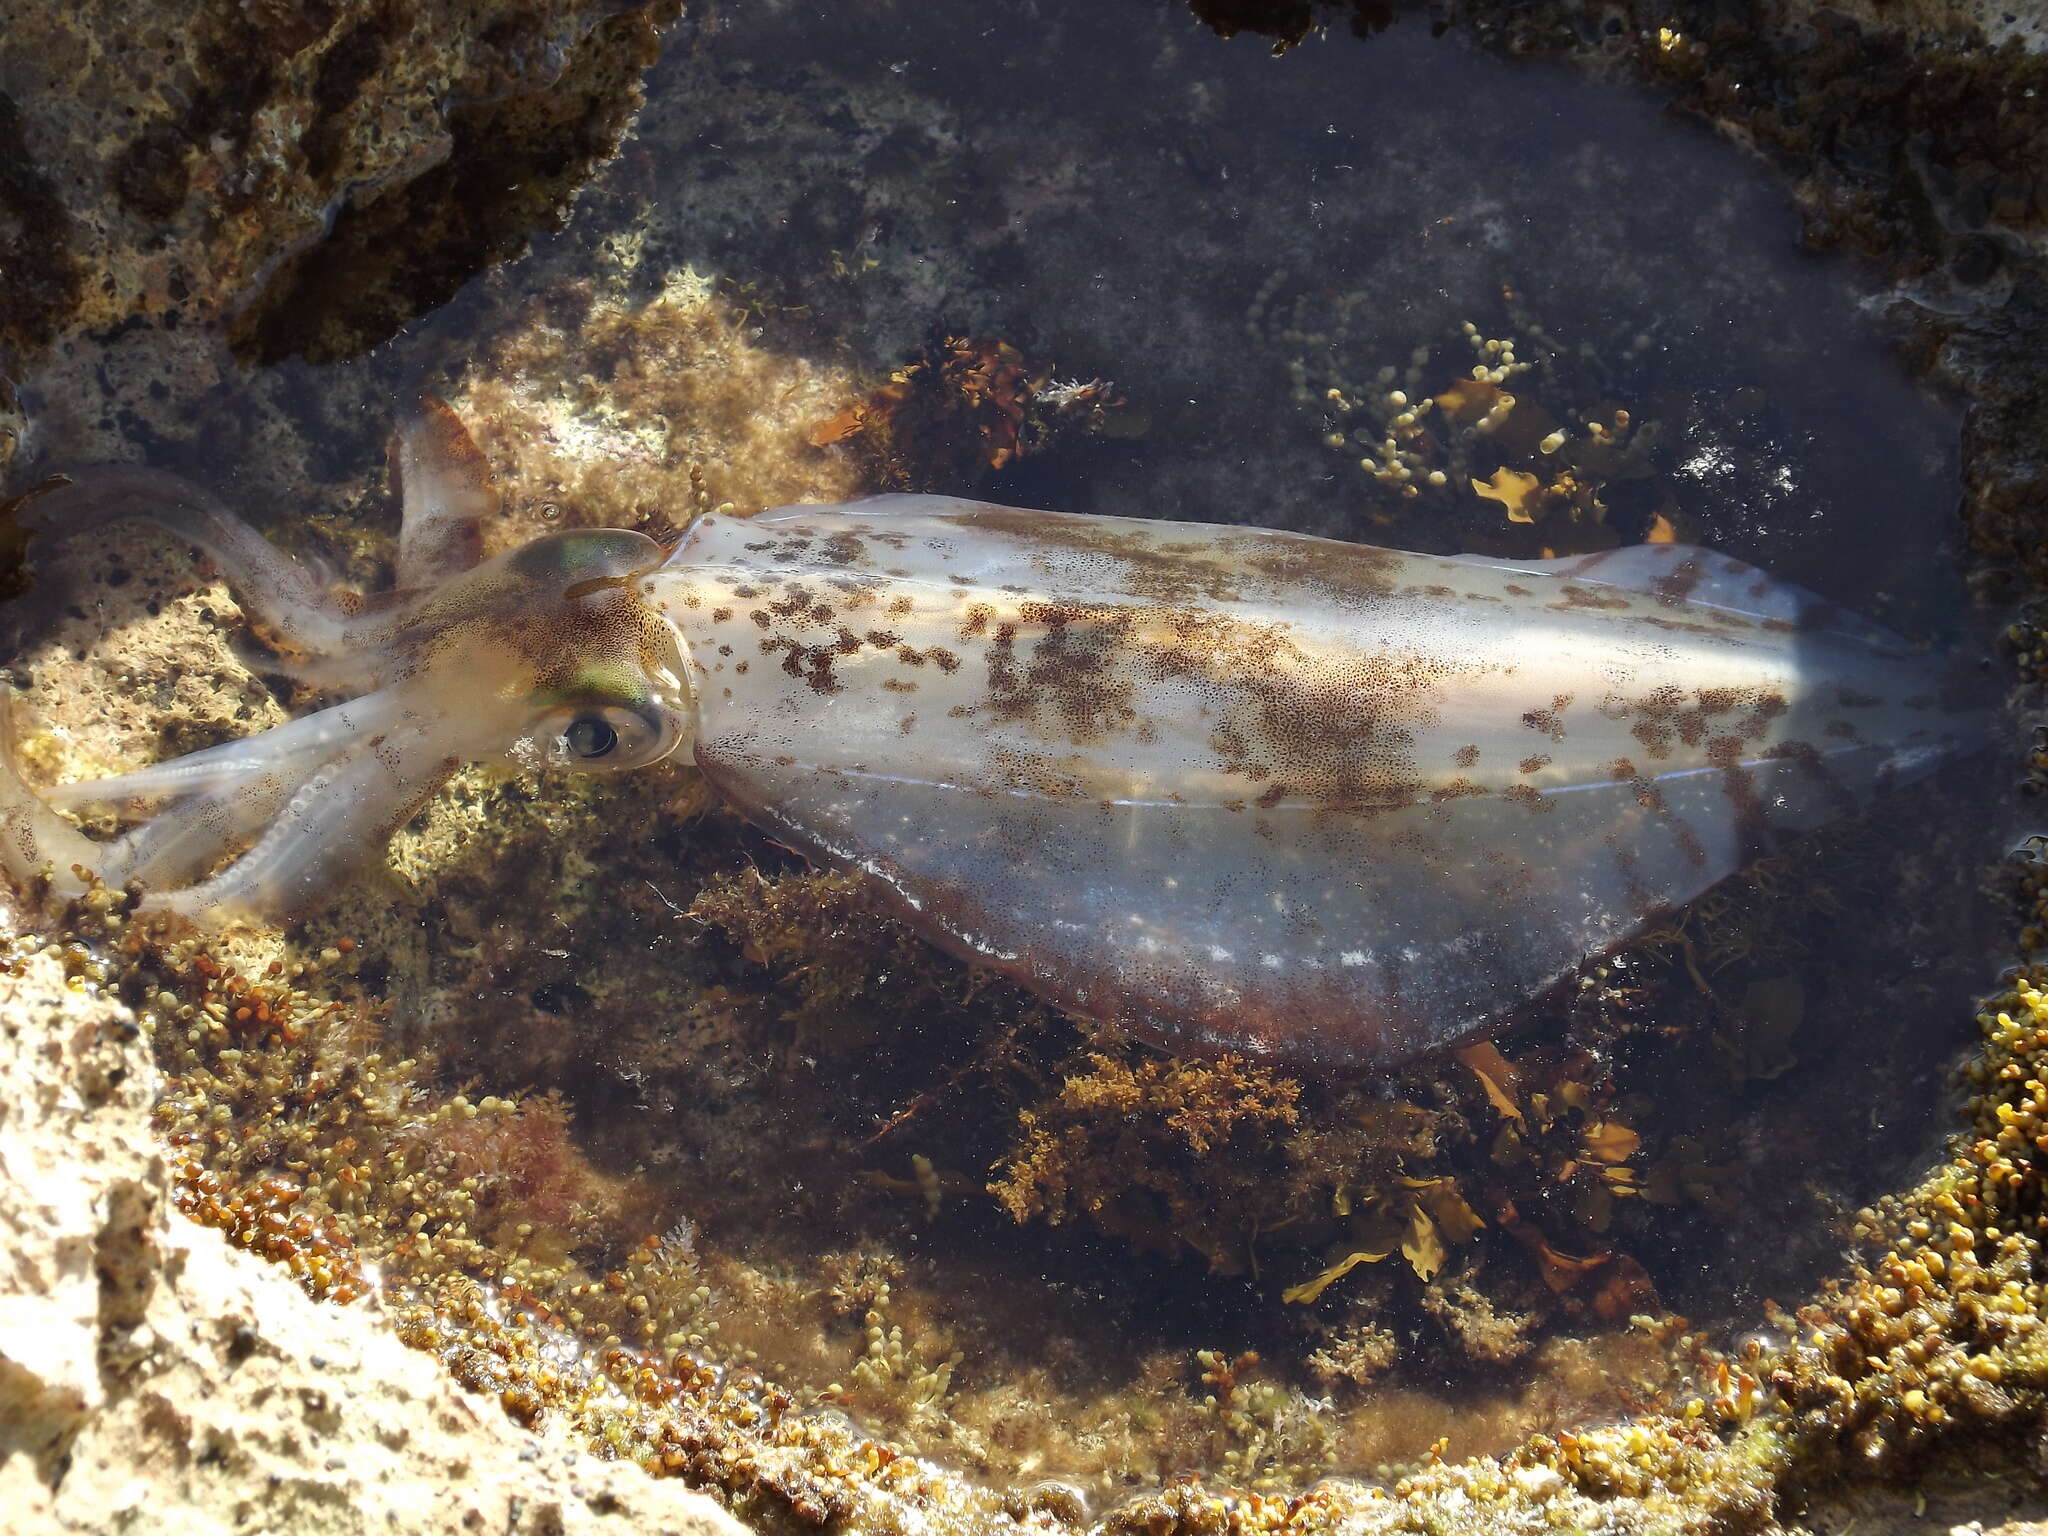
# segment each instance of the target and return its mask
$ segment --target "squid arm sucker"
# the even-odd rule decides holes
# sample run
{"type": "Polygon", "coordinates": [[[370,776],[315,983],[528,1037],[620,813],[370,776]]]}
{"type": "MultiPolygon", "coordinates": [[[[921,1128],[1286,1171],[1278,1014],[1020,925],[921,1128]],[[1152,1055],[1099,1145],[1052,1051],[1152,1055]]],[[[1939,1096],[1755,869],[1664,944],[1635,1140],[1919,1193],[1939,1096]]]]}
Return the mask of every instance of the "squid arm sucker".
{"type": "Polygon", "coordinates": [[[918,495],[699,518],[672,549],[615,529],[556,533],[484,562],[475,531],[496,497],[459,421],[430,407],[402,431],[401,593],[339,614],[217,503],[180,491],[171,517],[204,521],[216,560],[312,667],[358,678],[365,695],[268,733],[51,797],[160,810],[113,844],[87,841],[9,770],[0,791],[0,858],[18,881],[45,867],[142,882],[150,904],[205,921],[306,911],[458,764],[488,759],[590,770],[628,769],[685,748],[734,810],[821,863],[865,872],[884,904],[933,941],[1019,979],[1064,1008],[1180,1050],[1231,1050],[1358,1069],[1387,1064],[1474,1034],[1716,883],[1785,834],[1829,820],[1989,739],[1989,710],[1954,684],[1950,662],[1727,556],[1669,544],[1533,562],[1432,557],[1253,529],[1062,514],[918,495]]]}

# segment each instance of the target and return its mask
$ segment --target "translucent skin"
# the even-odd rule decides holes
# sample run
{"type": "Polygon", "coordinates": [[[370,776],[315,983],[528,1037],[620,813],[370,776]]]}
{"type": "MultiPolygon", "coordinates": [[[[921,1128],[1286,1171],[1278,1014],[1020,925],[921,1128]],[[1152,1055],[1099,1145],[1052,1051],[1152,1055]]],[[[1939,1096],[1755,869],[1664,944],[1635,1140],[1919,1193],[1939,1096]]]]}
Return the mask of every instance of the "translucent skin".
{"type": "Polygon", "coordinates": [[[478,453],[453,413],[432,400],[401,431],[398,448],[405,511],[396,588],[365,603],[331,598],[316,576],[277,550],[205,493],[171,476],[127,467],[92,471],[31,504],[38,519],[71,538],[117,519],[150,520],[201,546],[220,566],[259,630],[281,653],[273,668],[360,696],[259,735],[106,780],[56,786],[47,801],[164,810],[114,842],[94,843],[50,810],[14,770],[10,740],[0,776],[0,863],[18,882],[47,868],[60,895],[82,890],[86,875],[113,886],[142,883],[146,908],[172,910],[205,924],[290,917],[315,909],[464,763],[497,760],[611,769],[636,766],[670,753],[688,728],[689,700],[672,628],[633,596],[626,578],[659,563],[663,551],[645,535],[619,530],[557,533],[480,564],[477,524],[497,503],[478,453]],[[600,722],[616,739],[602,759],[584,759],[566,733],[578,720],[600,722]]]}
{"type": "Polygon", "coordinates": [[[695,671],[698,764],[731,805],[815,859],[868,872],[926,935],[1019,978],[1074,1013],[1115,1022],[1176,1049],[1241,1051],[1350,1065],[1392,1062],[1471,1034],[1754,858],[1781,831],[1816,825],[1986,739],[1986,716],[1945,687],[1946,667],[1861,620],[1727,557],[1669,544],[1541,563],[1442,559],[1265,531],[1069,515],[910,495],[704,522],[642,589],[676,621],[695,671]]]}
{"type": "Polygon", "coordinates": [[[205,546],[298,672],[364,695],[260,736],[117,778],[50,791],[51,800],[168,807],[113,844],[89,842],[8,771],[0,777],[0,859],[18,881],[52,867],[63,889],[85,871],[201,921],[288,916],[316,905],[463,761],[610,769],[647,763],[683,745],[735,809],[819,861],[866,871],[907,923],[954,950],[1017,977],[1064,1007],[1180,1049],[1243,1051],[1361,1070],[1466,1037],[1741,866],[1781,831],[1815,825],[1985,739],[1985,714],[1944,687],[1945,667],[1858,619],[1728,558],[1672,545],[1526,564],[1427,557],[1266,531],[1019,510],[928,496],[700,519],[669,554],[636,533],[560,533],[478,565],[476,525],[494,503],[479,459],[451,413],[431,402],[400,436],[406,502],[398,590],[351,611],[201,492],[148,471],[109,471],[37,501],[67,531],[117,517],[148,516],[205,546]]]}

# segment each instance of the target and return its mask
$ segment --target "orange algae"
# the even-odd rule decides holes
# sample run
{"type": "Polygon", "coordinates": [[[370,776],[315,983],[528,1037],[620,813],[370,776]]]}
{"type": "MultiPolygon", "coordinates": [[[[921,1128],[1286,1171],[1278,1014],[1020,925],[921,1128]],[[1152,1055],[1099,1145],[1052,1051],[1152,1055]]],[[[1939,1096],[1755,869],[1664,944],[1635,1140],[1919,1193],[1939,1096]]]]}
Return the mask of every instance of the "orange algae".
{"type": "MultiPolygon", "coordinates": [[[[260,1235],[258,1250],[289,1265],[314,1292],[344,1298],[349,1290],[312,1262],[322,1251],[376,1257],[401,1308],[406,1336],[441,1353],[464,1381],[492,1388],[522,1423],[556,1416],[655,1467],[726,1485],[751,1434],[766,1433],[796,1461],[822,1456],[823,1481],[791,1472],[775,1493],[753,1484],[737,1500],[784,1500],[806,1517],[851,1519],[875,1497],[987,1505],[987,1494],[885,1447],[849,1462],[834,1446],[847,1431],[813,1423],[756,1371],[720,1363],[700,1322],[707,1273],[688,1236],[647,1234],[620,1252],[616,1201],[567,1238],[581,1263],[532,1240],[551,1188],[595,1188],[562,1135],[558,1102],[436,1093],[417,1079],[418,1064],[356,1054],[375,1031],[364,1002],[318,997],[319,981],[345,983],[358,958],[334,946],[326,964],[249,981],[186,944],[159,950],[128,929],[116,941],[157,1013],[152,1022],[172,1077],[161,1118],[180,1148],[181,1203],[208,1223],[260,1235]],[[497,1191],[486,1174],[525,1157],[557,1170],[537,1181],[530,1167],[497,1191]],[[311,1164],[293,1191],[257,1170],[278,1159],[311,1164]],[[865,1467],[858,1498],[842,1486],[848,1467],[865,1467]],[[707,1442],[700,1412],[724,1426],[707,1442]]],[[[1546,1481],[1514,1473],[1549,1469],[1586,1494],[1650,1497],[1675,1464],[1697,1483],[1714,1469],[1693,1465],[1728,1429],[1839,1389],[1796,1350],[1785,1358],[1722,1363],[1710,1373],[1711,1395],[1671,1405],[1670,1426],[1634,1443],[1624,1462],[1599,1434],[1534,1442],[1508,1464],[1501,1499],[1546,1481]]],[[[1300,1089],[1221,1063],[1170,1092],[1159,1122],[1185,1149],[1226,1147],[1241,1122],[1287,1125],[1300,1089]],[[1254,1086],[1249,1109],[1219,1087],[1232,1080],[1254,1086]]],[[[1223,1529],[1292,1528],[1329,1513],[1335,1492],[1303,1500],[1236,1500],[1251,1525],[1182,1488],[1136,1505],[1223,1529]]],[[[1277,1411],[1255,1360],[1205,1355],[1204,1387],[1241,1423],[1229,1435],[1263,1434],[1252,1414],[1277,1411]]],[[[1886,1277],[1919,1284],[1928,1259],[1915,1253],[1868,1272],[1822,1300],[1802,1325],[1873,1327],[1870,1317],[1834,1302],[1886,1277]]],[[[1111,1071],[1099,1053],[1077,1098],[1101,1094],[1124,1115],[1140,1089],[1191,1071],[1187,1063],[1111,1071]]],[[[1947,1389],[1894,1399],[1866,1386],[1870,1422],[1938,1425],[1955,1410],[1947,1389]]],[[[1459,1475],[1433,1467],[1411,1477],[1404,1498],[1488,1487],[1478,1462],[1459,1475]]],[[[842,1310],[886,1301],[888,1285],[847,1272],[842,1310]]],[[[1469,1330],[1493,1304],[1480,1293],[1446,1290],[1434,1304],[1457,1309],[1469,1330]]],[[[1531,1115],[1544,1073],[1512,1064],[1513,1101],[1531,1115]]],[[[1603,1118],[1576,1139],[1613,1154],[1628,1140],[1603,1118]]],[[[1511,1358],[1522,1322],[1503,1317],[1504,1333],[1477,1347],[1511,1358]]],[[[1969,1383],[2001,1384],[2007,1364],[1965,1365],[1969,1383]]],[[[2027,993],[2044,1026],[2037,1048],[2048,1049],[2048,1009],[2027,993]]],[[[1993,1084],[2013,1077],[2001,1061],[1979,1072],[1993,1084]]],[[[2012,1117],[1993,1108],[1979,1123],[1999,1129],[2012,1117]]],[[[2000,1021],[1997,1042],[2029,1043],[2000,1021]]],[[[1873,1211],[1873,1231],[1905,1212],[1873,1211]]],[[[1979,1392],[1965,1412],[1998,1406],[1979,1392]]],[[[1374,1369],[1354,1355],[1354,1379],[1374,1369]]],[[[1993,1290],[2003,1295],[2010,1254],[1993,1290]]]]}

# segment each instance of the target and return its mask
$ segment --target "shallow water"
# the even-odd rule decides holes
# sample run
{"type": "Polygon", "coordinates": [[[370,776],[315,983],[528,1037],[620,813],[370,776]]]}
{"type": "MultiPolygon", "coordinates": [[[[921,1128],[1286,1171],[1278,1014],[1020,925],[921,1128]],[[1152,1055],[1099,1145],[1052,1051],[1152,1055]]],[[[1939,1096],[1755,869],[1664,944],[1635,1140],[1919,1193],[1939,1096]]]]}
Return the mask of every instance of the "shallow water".
{"type": "MultiPolygon", "coordinates": [[[[995,468],[948,439],[919,486],[1073,510],[1258,523],[1433,551],[1648,536],[1659,521],[1967,657],[1983,647],[1961,597],[1953,413],[1915,389],[1873,333],[1850,270],[1799,251],[1794,213],[1751,161],[1645,98],[1539,65],[1504,65],[1406,24],[1365,42],[1328,38],[1276,59],[1152,8],[841,9],[782,5],[683,22],[653,73],[636,137],[584,193],[569,229],[350,362],[287,361],[148,407],[150,459],[254,499],[361,506],[340,534],[386,518],[371,495],[394,402],[424,384],[562,457],[638,444],[632,495],[568,515],[628,520],[701,460],[713,500],[815,496],[845,477],[843,450],[809,450],[801,432],[931,334],[1003,338],[1065,378],[1112,380],[1122,409],[995,468]],[[1538,365],[1512,387],[1558,420],[1628,412],[1631,452],[1601,488],[1603,517],[1517,525],[1459,483],[1408,499],[1371,478],[1327,390],[1448,389],[1472,364],[1465,323],[1538,365]],[[738,368],[699,385],[685,445],[665,449],[619,415],[675,357],[628,334],[593,343],[592,304],[631,312],[685,266],[712,278],[751,349],[808,365],[823,405],[802,416],[738,368]],[[786,418],[771,455],[731,426],[749,412],[786,418]]],[[[1585,1091],[1599,1110],[1508,1148],[1472,1068],[1435,1062],[1388,1084],[1307,1084],[1298,1125],[1252,1124],[1204,1159],[1132,1106],[1059,1115],[1060,1080],[1088,1073],[1083,1037],[830,909],[792,954],[739,917],[677,920],[707,879],[793,876],[795,860],[693,802],[683,776],[547,820],[548,785],[470,787],[441,821],[470,834],[464,858],[437,870],[434,823],[420,827],[412,939],[379,962],[404,1034],[453,1080],[564,1091],[584,1150],[635,1191],[617,1249],[682,1216],[699,1225],[718,1351],[753,1351],[771,1374],[996,1479],[1065,1475],[1104,1489],[1237,1455],[1238,1475],[1366,1472],[1418,1458],[1441,1435],[1468,1453],[1677,1390],[1683,1328],[1628,1320],[1687,1314],[1730,1338],[1833,1266],[1844,1217],[1933,1151],[1987,926],[1976,902],[1998,769],[1984,757],[1720,890],[1590,988],[1500,1042],[1534,1085],[1585,1091]],[[1375,1237],[1333,1168],[1347,1155],[1389,1177],[1451,1177],[1489,1227],[1447,1260],[1485,1299],[1434,1302],[1399,1254],[1350,1275],[1306,1307],[1280,1293],[1375,1237]],[[1205,1210],[1200,1234],[1175,1231],[1186,1212],[1070,1209],[1019,1226],[984,1190],[1017,1174],[1027,1112],[1078,1137],[1082,1170],[1140,1163],[1205,1210]],[[1529,1244],[1507,1239],[1498,1199],[1547,1200],[1522,1212],[1560,1252],[1626,1254],[1654,1284],[1603,1319],[1586,1296],[1549,1292],[1529,1244]],[[1562,1167],[1583,1123],[1622,1124],[1642,1145],[1619,1160],[1673,1197],[1618,1196],[1598,1169],[1562,1167]],[[929,1388],[857,1381],[871,1310],[901,1329],[929,1388]],[[1333,1330],[1385,1330],[1394,1364],[1368,1385],[1315,1372],[1333,1330]],[[1444,1117],[1443,1145],[1388,1161],[1384,1122],[1403,1103],[1444,1117]],[[821,1001],[803,988],[821,950],[857,980],[821,1001]],[[1277,1232],[1249,1202],[1261,1184],[1299,1186],[1277,1232]],[[1201,1379],[1255,1349],[1260,1391],[1201,1379]],[[1490,1357],[1478,1322],[1499,1313],[1532,1320],[1490,1357]],[[482,853],[486,822],[519,870],[482,853]]],[[[41,464],[113,455],[134,437],[76,357],[24,389],[41,464]]],[[[110,336],[96,373],[117,406],[162,380],[163,336],[110,336]]],[[[281,345],[317,317],[258,300],[256,332],[281,345]]],[[[540,494],[517,487],[505,537],[538,527],[540,494]]],[[[1118,1073],[1149,1066],[1148,1052],[1102,1042],[1118,1073]]]]}

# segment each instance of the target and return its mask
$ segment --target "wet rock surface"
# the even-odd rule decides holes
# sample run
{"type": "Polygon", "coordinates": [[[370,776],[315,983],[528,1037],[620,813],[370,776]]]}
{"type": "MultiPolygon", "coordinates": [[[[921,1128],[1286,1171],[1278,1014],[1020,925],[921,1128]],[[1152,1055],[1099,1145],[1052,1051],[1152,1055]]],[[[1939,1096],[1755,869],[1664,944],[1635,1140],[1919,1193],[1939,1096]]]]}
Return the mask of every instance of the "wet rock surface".
{"type": "MultiPolygon", "coordinates": [[[[20,277],[0,300],[14,392],[0,397],[0,466],[18,452],[17,479],[81,459],[141,456],[226,488],[287,540],[374,585],[388,560],[380,446],[394,408],[422,385],[451,395],[518,494],[493,538],[508,545],[561,520],[648,525],[708,506],[844,496],[876,468],[1019,501],[1158,515],[1220,515],[1438,548],[1519,530],[1396,499],[1324,448],[1321,398],[1290,399],[1288,365],[1372,373],[1479,320],[1490,335],[1566,332],[1546,398],[1559,414],[1625,406],[1667,425],[1663,458],[1605,488],[1604,524],[1633,541],[1661,516],[1926,634],[1953,633],[1958,571],[2007,605],[2041,579],[2042,69],[2024,22],[1930,8],[1855,17],[1791,6],[1735,20],[1687,6],[1445,8],[1449,40],[1406,31],[1320,44],[1332,80],[1477,40],[1487,53],[1455,106],[1397,79],[1388,111],[1297,172],[1279,158],[1302,121],[1260,121],[1262,96],[1212,66],[1213,40],[1150,14],[1044,17],[1043,47],[1076,46],[1113,88],[1112,42],[1133,35],[1152,92],[1196,125],[1165,157],[1060,112],[1008,35],[944,14],[878,42],[870,21],[788,7],[684,17],[654,61],[662,9],[210,11],[163,35],[117,8],[29,15],[0,49],[0,253],[20,277]],[[1063,375],[1112,377],[1137,409],[1111,431],[996,464],[974,450],[856,457],[820,430],[906,359],[981,353],[999,335],[1063,375]],[[1523,149],[1544,113],[1515,98],[1536,57],[1655,87],[1763,158],[1794,192],[1796,215],[1723,146],[1685,142],[1645,171],[1615,145],[1656,118],[1603,108],[1503,202],[1482,169],[1523,149]],[[1796,222],[1853,269],[1759,263],[1745,239],[1796,222]],[[1887,371],[1886,346],[1966,409],[1959,477],[1949,414],[1887,371]],[[1639,245],[1587,200],[1617,184],[1660,240],[1639,245]],[[522,263],[493,270],[579,199],[579,217],[522,263]],[[652,101],[606,165],[651,66],[652,101]],[[1437,188],[1402,222],[1401,178],[1437,188]]],[[[1016,1235],[972,1210],[996,1164],[1062,1173],[954,1120],[926,1137],[934,1083],[1042,1113],[1120,1082],[1069,1035],[865,932],[868,919],[716,814],[684,774],[652,778],[615,798],[469,776],[405,832],[393,862],[413,883],[251,948],[246,968],[359,939],[408,1048],[440,1051],[445,1079],[566,1086],[583,1108],[575,1139],[609,1176],[655,1162],[654,1188],[737,1234],[712,1308],[771,1320],[748,1345],[892,1432],[1008,1477],[1039,1450],[1000,1433],[1094,1362],[1084,1341],[1008,1393],[946,1361],[987,1325],[934,1275],[1016,1235]],[[963,1023],[968,1048],[900,1041],[905,996],[963,1023]],[[828,1282],[784,1236],[811,1222],[848,1241],[828,1282]],[[908,1109],[912,1132],[868,1153],[868,1130],[908,1109]]],[[[1222,1356],[1131,1377],[1175,1405],[1209,1386],[1222,1411],[1141,1429],[1092,1430],[1149,1480],[1200,1460],[1268,1480],[1265,1504],[1179,1487],[1122,1509],[1115,1528],[1210,1530],[1351,1520],[1447,1529],[1478,1515],[1717,1527],[1893,1517],[1829,1493],[1843,1463],[1743,1417],[1533,1453],[1502,1478],[1426,1464],[1442,1402],[1383,1379],[1394,1264],[1350,1279],[1364,1293],[1320,1341],[1344,1407],[1340,1431],[1222,1356]],[[1400,1500],[1289,1500],[1340,1435],[1343,1469],[1421,1470],[1400,1500]]],[[[1978,880],[1973,801],[1952,801],[1950,830],[1892,861],[1893,918],[1807,992],[1806,1047],[1850,1041],[1873,1006],[1940,1031],[1837,1078],[1792,1076],[1780,1017],[1759,1001],[1739,1030],[1748,1221],[1719,1219],[1700,1297],[1745,1275],[1730,1314],[1832,1268],[1857,1202],[1911,1182],[1952,1113],[1928,1084],[1967,1038],[1968,938],[1940,921],[1978,880]],[[1874,1156],[1796,1109],[1801,1083],[1847,1118],[1887,1120],[1874,1156]],[[1822,1178],[1796,1185],[1762,1165],[1772,1145],[1822,1178]],[[1948,947],[1965,963],[1943,975],[1913,957],[1948,947]]],[[[87,603],[33,659],[36,769],[85,775],[256,728],[303,701],[235,659],[233,599],[142,536],[84,559],[87,603]]],[[[1526,1330],[1555,1300],[1496,1256],[1486,1290],[1450,1274],[1414,1302],[1474,1359],[1526,1361],[1484,1439],[1592,1411],[1604,1360],[1567,1331],[1532,1358],[1526,1330]]],[[[965,1529],[1012,1518],[1002,1501],[937,1480],[898,1492],[879,1469],[849,1503],[831,1438],[782,1447],[772,1494],[746,1503],[739,1442],[664,1453],[769,1524],[814,1515],[864,1530],[923,1508],[965,1529]]],[[[76,1334],[49,1330],[57,1354],[22,1367],[23,1447],[7,1468],[47,1490],[65,1436],[122,1465],[76,1334]]],[[[1120,1333],[1164,1286],[1122,1244],[1238,1264],[1236,1233],[1120,1207],[1094,1206],[1108,1248],[1083,1252],[1062,1286],[1125,1269],[1155,1278],[1059,1315],[1120,1333]]],[[[180,1304],[342,1331],[356,1354],[397,1346],[237,1255],[180,1304]]],[[[1894,1471],[1960,1442],[1997,1487],[1937,1504],[1990,1526],[2029,1483],[1957,1414],[1951,1427],[1885,1442],[1894,1471]]],[[[1218,20],[1290,36],[1315,19],[1380,26],[1372,8],[1240,7],[1218,20]]],[[[46,1261],[52,1319],[101,1307],[73,1255],[46,1261]]],[[[116,1130],[107,1157],[130,1192],[152,1189],[151,1143],[116,1130]]],[[[1648,1396],[1671,1386],[1658,1346],[1604,1362],[1648,1396]]],[[[1057,1489],[1009,1493],[1021,1519],[1077,1523],[1057,1489]]],[[[1663,1123],[1659,1147],[1727,1122],[1716,1100],[1663,1123]]],[[[1700,1145],[1666,1160],[1698,1184],[1735,1155],[1700,1145]]],[[[1178,1174],[1161,1187],[1212,1212],[1244,1206],[1178,1174]]],[[[236,1366],[195,1344],[179,1366],[195,1384],[236,1366]]],[[[1555,73],[1537,98],[1565,105],[1599,87],[1555,73]]],[[[248,1461],[276,1469],[315,1453],[277,1440],[248,1461]]],[[[577,1255],[594,1277],[641,1233],[577,1255]]],[[[487,1323],[449,1313],[468,1350],[489,1345],[487,1323]]],[[[1255,1163],[1221,1160],[1215,1190],[1245,1185],[1255,1163]]],[[[1676,989],[1697,1028],[1728,1017],[1676,989]]],[[[416,1342],[459,1353],[415,1318],[416,1342]]]]}
{"type": "Polygon", "coordinates": [[[712,1501],[594,1456],[559,1436],[535,1436],[512,1425],[495,1402],[457,1386],[433,1361],[399,1342],[374,1301],[345,1309],[312,1301],[277,1268],[172,1211],[166,1152],[150,1123],[161,1080],[133,1014],[79,974],[80,954],[15,951],[0,982],[0,1331],[0,1505],[11,1533],[268,1529],[320,1532],[666,1532],[681,1536],[724,1536],[739,1529],[712,1501]]]}

